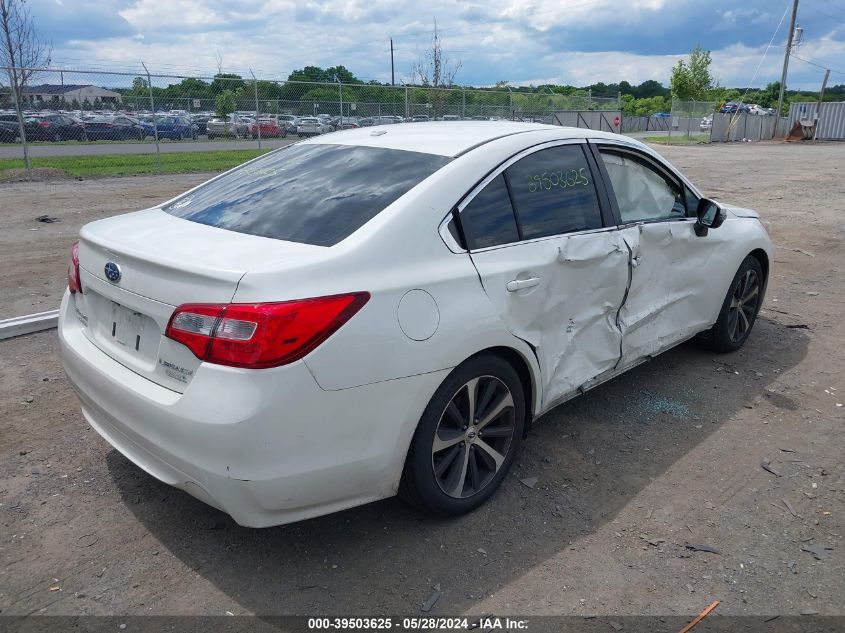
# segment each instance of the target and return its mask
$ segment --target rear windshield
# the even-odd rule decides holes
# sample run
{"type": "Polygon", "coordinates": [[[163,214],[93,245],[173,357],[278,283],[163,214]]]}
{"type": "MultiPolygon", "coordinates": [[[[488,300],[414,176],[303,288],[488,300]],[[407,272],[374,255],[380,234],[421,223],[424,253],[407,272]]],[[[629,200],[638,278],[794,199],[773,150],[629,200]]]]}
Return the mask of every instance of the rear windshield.
{"type": "Polygon", "coordinates": [[[331,246],[347,237],[408,191],[451,160],[443,156],[392,149],[322,144],[298,144],[272,153],[228,173],[164,207],[171,215],[204,224],[243,233],[314,245],[331,246]]]}

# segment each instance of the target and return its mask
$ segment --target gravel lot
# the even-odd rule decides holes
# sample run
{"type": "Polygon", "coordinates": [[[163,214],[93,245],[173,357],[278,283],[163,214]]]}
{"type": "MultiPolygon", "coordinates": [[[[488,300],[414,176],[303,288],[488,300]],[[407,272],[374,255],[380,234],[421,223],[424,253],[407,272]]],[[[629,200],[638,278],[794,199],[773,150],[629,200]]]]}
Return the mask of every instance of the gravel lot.
{"type": "MultiPolygon", "coordinates": [[[[845,209],[845,144],[792,145],[762,143],[658,148],[710,195],[762,211],[778,247],[765,307],[747,346],[735,355],[717,356],[688,343],[551,412],[538,422],[511,474],[490,504],[470,515],[449,521],[428,519],[394,499],[294,525],[261,530],[239,528],[228,517],[151,478],[112,449],[87,426],[61,370],[54,331],[0,342],[0,613],[5,614],[417,614],[437,585],[441,594],[430,613],[561,614],[574,615],[691,614],[720,599],[718,614],[845,614],[845,429],[843,236],[845,209]],[[708,545],[721,553],[693,551],[686,544],[708,545]],[[519,481],[537,477],[533,489],[519,481]],[[765,458],[777,475],[760,467],[765,458]]],[[[0,243],[6,264],[0,272],[2,318],[55,307],[62,290],[69,244],[83,222],[153,204],[203,180],[202,175],[0,185],[0,243]],[[34,221],[43,213],[61,220],[51,225],[34,221]]]]}

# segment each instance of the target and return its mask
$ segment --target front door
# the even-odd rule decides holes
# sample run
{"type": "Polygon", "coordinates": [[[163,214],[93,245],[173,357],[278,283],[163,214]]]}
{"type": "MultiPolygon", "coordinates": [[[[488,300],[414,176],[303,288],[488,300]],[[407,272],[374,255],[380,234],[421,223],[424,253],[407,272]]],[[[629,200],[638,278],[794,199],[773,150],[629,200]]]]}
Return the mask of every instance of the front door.
{"type": "Polygon", "coordinates": [[[609,177],[621,217],[620,234],[631,254],[631,287],[619,317],[623,335],[621,367],[629,366],[661,352],[712,325],[722,301],[724,290],[708,280],[709,263],[719,256],[719,246],[725,236],[724,232],[712,231],[706,238],[695,234],[695,198],[678,178],[666,167],[659,164],[650,157],[628,149],[601,147],[600,155],[609,177]]]}

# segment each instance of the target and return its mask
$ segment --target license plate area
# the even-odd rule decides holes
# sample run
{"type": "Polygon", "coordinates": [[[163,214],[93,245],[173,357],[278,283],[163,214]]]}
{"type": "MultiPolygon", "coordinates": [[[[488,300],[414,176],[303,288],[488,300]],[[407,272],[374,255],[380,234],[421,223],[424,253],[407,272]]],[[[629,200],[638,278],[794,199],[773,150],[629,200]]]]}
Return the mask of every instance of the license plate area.
{"type": "Polygon", "coordinates": [[[119,302],[110,297],[106,297],[90,289],[85,295],[84,307],[88,317],[87,336],[101,349],[120,361],[139,371],[154,370],[161,338],[161,329],[153,318],[136,307],[119,302]]]}
{"type": "Polygon", "coordinates": [[[148,319],[142,314],[125,307],[115,302],[111,302],[111,337],[116,343],[126,347],[130,347],[136,352],[140,352],[142,339],[145,339],[145,323],[148,319]]]}

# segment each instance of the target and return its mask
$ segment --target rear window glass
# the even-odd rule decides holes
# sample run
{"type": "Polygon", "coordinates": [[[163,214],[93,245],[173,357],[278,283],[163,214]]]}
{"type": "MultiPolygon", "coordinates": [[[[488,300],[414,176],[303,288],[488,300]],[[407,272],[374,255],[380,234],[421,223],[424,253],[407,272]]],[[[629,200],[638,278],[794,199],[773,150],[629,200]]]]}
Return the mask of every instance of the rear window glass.
{"type": "Polygon", "coordinates": [[[347,237],[416,185],[449,162],[449,157],[392,149],[336,145],[301,144],[280,150],[234,170],[164,207],[165,211],[177,217],[237,232],[314,245],[331,246],[347,237]]]}

